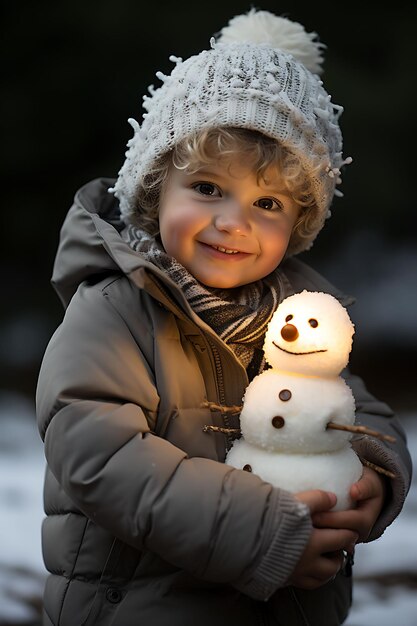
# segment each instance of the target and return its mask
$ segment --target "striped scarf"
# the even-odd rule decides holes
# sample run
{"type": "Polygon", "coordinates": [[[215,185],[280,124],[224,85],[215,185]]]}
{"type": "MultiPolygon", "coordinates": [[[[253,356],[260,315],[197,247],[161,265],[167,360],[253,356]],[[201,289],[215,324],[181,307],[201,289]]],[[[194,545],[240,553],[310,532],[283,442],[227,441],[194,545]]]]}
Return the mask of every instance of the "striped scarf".
{"type": "Polygon", "coordinates": [[[262,348],[267,325],[283,296],[282,274],[277,270],[261,280],[232,289],[221,289],[208,287],[199,282],[174,258],[166,254],[159,241],[145,231],[130,225],[122,231],[122,236],[132,248],[167,274],[181,289],[191,307],[200,318],[212,328],[225,343],[229,346],[246,369],[250,380],[265,368],[265,360],[262,348]]]}

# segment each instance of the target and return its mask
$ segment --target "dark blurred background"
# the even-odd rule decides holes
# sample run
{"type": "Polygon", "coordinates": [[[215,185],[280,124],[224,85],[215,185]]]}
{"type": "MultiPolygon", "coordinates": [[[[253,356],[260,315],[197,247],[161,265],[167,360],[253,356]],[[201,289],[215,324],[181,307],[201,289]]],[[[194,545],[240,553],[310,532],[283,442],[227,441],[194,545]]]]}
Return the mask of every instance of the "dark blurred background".
{"type": "Polygon", "coordinates": [[[416,87],[416,3],[398,1],[383,7],[378,3],[332,2],[264,1],[259,5],[239,0],[142,3],[136,0],[13,1],[1,4],[2,88],[2,160],[1,263],[2,303],[0,315],[0,390],[18,391],[33,399],[39,365],[47,341],[62,318],[61,306],[49,282],[61,224],[78,188],[93,177],[115,176],[123,161],[126,143],[131,135],[128,116],[140,120],[142,96],[150,83],[158,84],[155,71],[171,71],[170,53],[184,58],[209,46],[209,40],[231,17],[255,7],[285,15],[304,24],[308,31],[317,31],[327,47],[323,81],[334,102],[346,107],[341,121],[345,139],[344,155],[354,157],[354,164],[344,169],[343,198],[334,200],[333,216],[309,253],[302,256],[344,290],[359,298],[351,311],[357,329],[351,361],[352,369],[366,379],[371,390],[398,409],[416,408],[417,294],[416,201],[414,168],[416,87]]]}

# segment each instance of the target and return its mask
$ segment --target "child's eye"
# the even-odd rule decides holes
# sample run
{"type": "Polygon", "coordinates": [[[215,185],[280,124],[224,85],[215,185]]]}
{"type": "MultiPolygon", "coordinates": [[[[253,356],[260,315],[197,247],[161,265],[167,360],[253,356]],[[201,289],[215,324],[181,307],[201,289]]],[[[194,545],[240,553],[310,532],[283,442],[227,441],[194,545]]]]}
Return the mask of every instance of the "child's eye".
{"type": "Polygon", "coordinates": [[[254,205],[259,207],[260,208],[269,211],[273,211],[280,210],[283,208],[282,204],[274,199],[274,198],[265,197],[263,198],[258,199],[260,200],[255,201],[254,205]]]}
{"type": "Polygon", "coordinates": [[[217,186],[211,183],[207,182],[201,182],[193,185],[193,189],[197,191],[199,193],[206,196],[218,197],[222,196],[221,195],[220,191],[217,186]]]}

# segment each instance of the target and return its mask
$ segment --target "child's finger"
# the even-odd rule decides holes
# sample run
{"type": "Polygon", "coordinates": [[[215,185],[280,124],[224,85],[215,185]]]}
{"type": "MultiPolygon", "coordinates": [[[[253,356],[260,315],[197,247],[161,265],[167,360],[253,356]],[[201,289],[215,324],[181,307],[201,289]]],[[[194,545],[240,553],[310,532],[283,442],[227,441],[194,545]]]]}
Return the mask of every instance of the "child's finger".
{"type": "Polygon", "coordinates": [[[354,501],[358,501],[368,499],[376,495],[375,490],[372,484],[365,480],[356,482],[351,486],[350,491],[350,496],[354,501]]]}
{"type": "Polygon", "coordinates": [[[355,501],[359,501],[369,499],[379,495],[380,491],[380,479],[373,470],[365,467],[362,477],[350,487],[350,496],[355,501]]]}
{"type": "Polygon", "coordinates": [[[334,528],[338,529],[345,528],[355,528],[357,523],[357,511],[354,509],[350,509],[345,511],[322,511],[312,514],[312,521],[314,526],[320,528],[334,528]]]}
{"type": "Polygon", "coordinates": [[[323,511],[327,511],[333,507],[337,503],[337,498],[334,493],[321,490],[311,490],[303,492],[295,494],[296,498],[308,506],[312,515],[318,512],[323,511]]]}

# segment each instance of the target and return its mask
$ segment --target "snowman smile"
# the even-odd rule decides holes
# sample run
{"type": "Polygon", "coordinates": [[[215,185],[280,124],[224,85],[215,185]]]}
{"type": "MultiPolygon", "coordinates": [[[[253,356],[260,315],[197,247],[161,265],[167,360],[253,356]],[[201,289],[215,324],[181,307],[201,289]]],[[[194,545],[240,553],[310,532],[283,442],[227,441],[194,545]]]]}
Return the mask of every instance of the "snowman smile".
{"type": "Polygon", "coordinates": [[[279,349],[284,352],[293,355],[304,355],[320,353],[327,352],[327,349],[316,350],[312,351],[302,352],[295,352],[289,351],[283,348],[277,344],[273,341],[272,340],[272,344],[279,349]]]}

